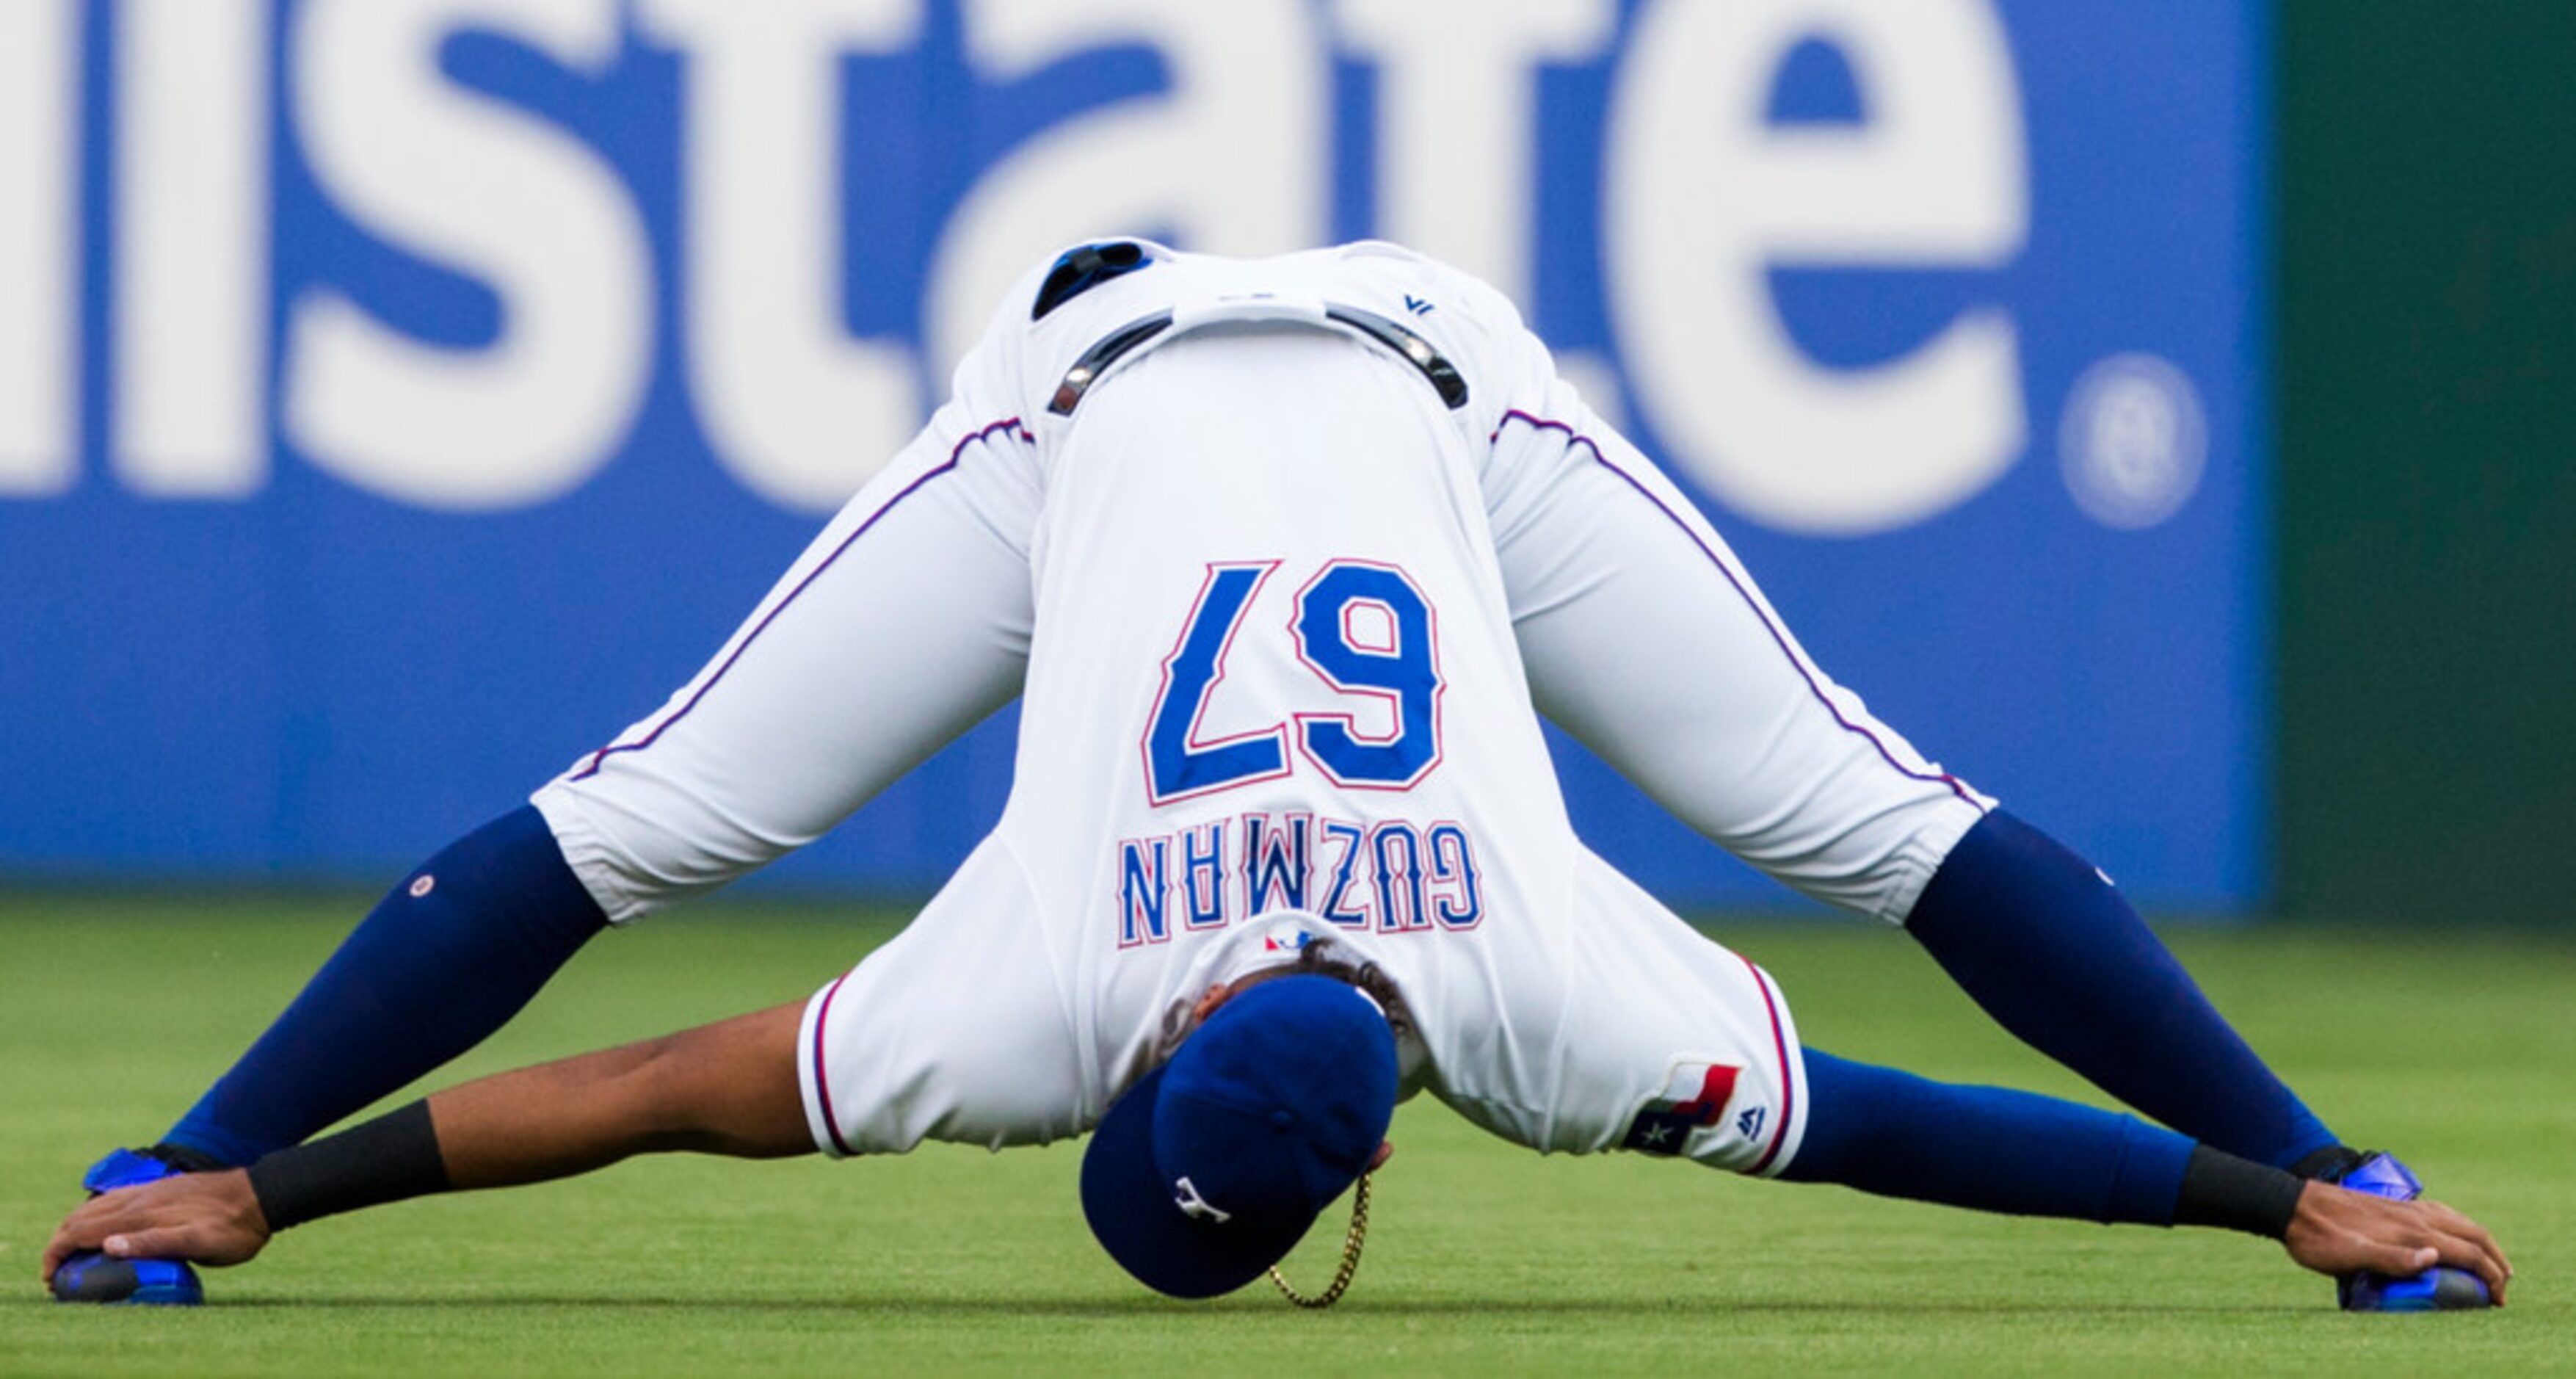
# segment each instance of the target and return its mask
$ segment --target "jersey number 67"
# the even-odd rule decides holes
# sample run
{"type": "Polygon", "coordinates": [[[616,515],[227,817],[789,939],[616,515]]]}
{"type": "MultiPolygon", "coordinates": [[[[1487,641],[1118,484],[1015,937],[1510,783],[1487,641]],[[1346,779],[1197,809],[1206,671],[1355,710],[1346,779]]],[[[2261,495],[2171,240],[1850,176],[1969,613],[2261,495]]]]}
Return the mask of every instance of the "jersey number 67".
{"type": "Polygon", "coordinates": [[[1312,713],[1219,740],[1201,741],[1198,726],[1224,672],[1225,659],[1259,590],[1279,568],[1279,561],[1212,564],[1172,652],[1166,658],[1142,750],[1150,799],[1157,805],[1290,774],[1291,731],[1301,752],[1339,786],[1402,791],[1420,783],[1440,761],[1439,706],[1443,683],[1437,664],[1436,621],[1430,604],[1404,573],[1391,565],[1343,558],[1328,562],[1298,592],[1290,628],[1299,660],[1338,694],[1379,699],[1391,709],[1392,730],[1377,736],[1363,731],[1351,714],[1312,713]]]}

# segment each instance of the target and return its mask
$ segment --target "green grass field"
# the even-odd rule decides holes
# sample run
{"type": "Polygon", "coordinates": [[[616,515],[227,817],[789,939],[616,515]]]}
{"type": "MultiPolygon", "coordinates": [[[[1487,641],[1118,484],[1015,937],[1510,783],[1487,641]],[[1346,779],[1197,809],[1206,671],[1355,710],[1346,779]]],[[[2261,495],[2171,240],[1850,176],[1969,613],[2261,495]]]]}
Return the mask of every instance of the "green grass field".
{"type": "MultiPolygon", "coordinates": [[[[2181,931],[2176,945],[2250,1036],[2347,1136],[2400,1147],[2442,1195],[2493,1226],[2519,1267],[2514,1306],[2498,1314],[2347,1318],[2269,1243],[2226,1235],[1986,1218],[1819,1188],[1745,1182],[1664,1160],[1544,1159],[1482,1136],[1425,1097],[1399,1113],[1364,1267],[1342,1306],[1306,1315],[1261,1287],[1208,1305],[1169,1304],[1132,1285],[1091,1243],[1073,1197],[1079,1145],[1002,1154],[944,1147],[885,1161],[740,1164],[684,1157],[634,1163],[570,1184],[410,1203],[300,1228],[247,1268],[210,1274],[214,1306],[186,1311],[58,1307],[36,1285],[37,1256],[82,1167],[105,1147],[157,1133],[291,995],[364,901],[112,901],[0,894],[0,1287],[0,1374],[983,1372],[1615,1373],[1661,1371],[2494,1373],[2576,1369],[2576,1019],[2576,948],[2533,940],[2181,931]]],[[[458,1075],[579,1051],[803,995],[890,931],[886,920],[756,905],[713,909],[598,941],[519,1022],[453,1072],[458,1075]]],[[[1776,973],[1816,1045],[1941,1076],[2081,1094],[2079,1085],[1990,1027],[1902,937],[1823,920],[1716,929],[1776,973]]],[[[1340,1230],[1318,1230],[1291,1263],[1309,1288],[1328,1278],[1340,1230]]]]}

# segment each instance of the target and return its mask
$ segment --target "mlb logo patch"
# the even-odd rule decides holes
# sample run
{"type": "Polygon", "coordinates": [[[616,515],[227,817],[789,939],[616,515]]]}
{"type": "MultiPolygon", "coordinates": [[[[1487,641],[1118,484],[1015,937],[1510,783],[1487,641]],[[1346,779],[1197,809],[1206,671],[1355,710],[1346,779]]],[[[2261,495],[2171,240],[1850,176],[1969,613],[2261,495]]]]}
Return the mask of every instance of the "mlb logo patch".
{"type": "Polygon", "coordinates": [[[1692,1130],[1720,1123],[1733,1092],[1739,1069],[1727,1065],[1683,1063],[1673,1069],[1660,1095],[1647,1101],[1634,1116],[1621,1147],[1650,1154],[1669,1156],[1680,1154],[1692,1130]]]}

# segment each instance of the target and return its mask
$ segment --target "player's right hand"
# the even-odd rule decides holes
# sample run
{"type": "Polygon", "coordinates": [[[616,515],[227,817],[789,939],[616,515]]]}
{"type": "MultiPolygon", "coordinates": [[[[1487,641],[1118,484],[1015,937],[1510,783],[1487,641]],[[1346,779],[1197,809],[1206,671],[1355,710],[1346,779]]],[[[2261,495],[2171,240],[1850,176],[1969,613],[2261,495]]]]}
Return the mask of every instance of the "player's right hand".
{"type": "Polygon", "coordinates": [[[2303,1266],[2334,1277],[2367,1271],[2400,1278],[2415,1276],[2438,1263],[2473,1272],[2486,1283],[2497,1306],[2505,1302],[2505,1285],[2513,1270],[2489,1231],[2455,1210],[2428,1199],[2400,1201],[2317,1182],[2306,1184],[2283,1242],[2291,1257],[2303,1266]]]}
{"type": "Polygon", "coordinates": [[[81,1250],[98,1250],[113,1258],[183,1259],[207,1265],[230,1265],[250,1259],[266,1245],[271,1234],[245,1171],[185,1174],[96,1196],[71,1213],[57,1229],[42,1255],[41,1276],[49,1286],[61,1262],[81,1250]]]}

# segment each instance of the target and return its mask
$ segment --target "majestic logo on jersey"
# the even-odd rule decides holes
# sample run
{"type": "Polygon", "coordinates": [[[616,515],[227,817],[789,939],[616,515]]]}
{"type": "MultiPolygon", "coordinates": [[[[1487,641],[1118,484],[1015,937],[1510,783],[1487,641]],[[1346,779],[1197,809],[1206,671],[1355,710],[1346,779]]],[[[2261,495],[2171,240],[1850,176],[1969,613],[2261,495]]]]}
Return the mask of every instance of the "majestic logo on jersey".
{"type": "Polygon", "coordinates": [[[1663,1156],[1680,1155],[1692,1130],[1718,1124],[1733,1093],[1739,1069],[1728,1065],[1681,1063],[1674,1068],[1661,1095],[1646,1102],[1636,1114],[1622,1143],[1623,1148],[1663,1156]]]}

